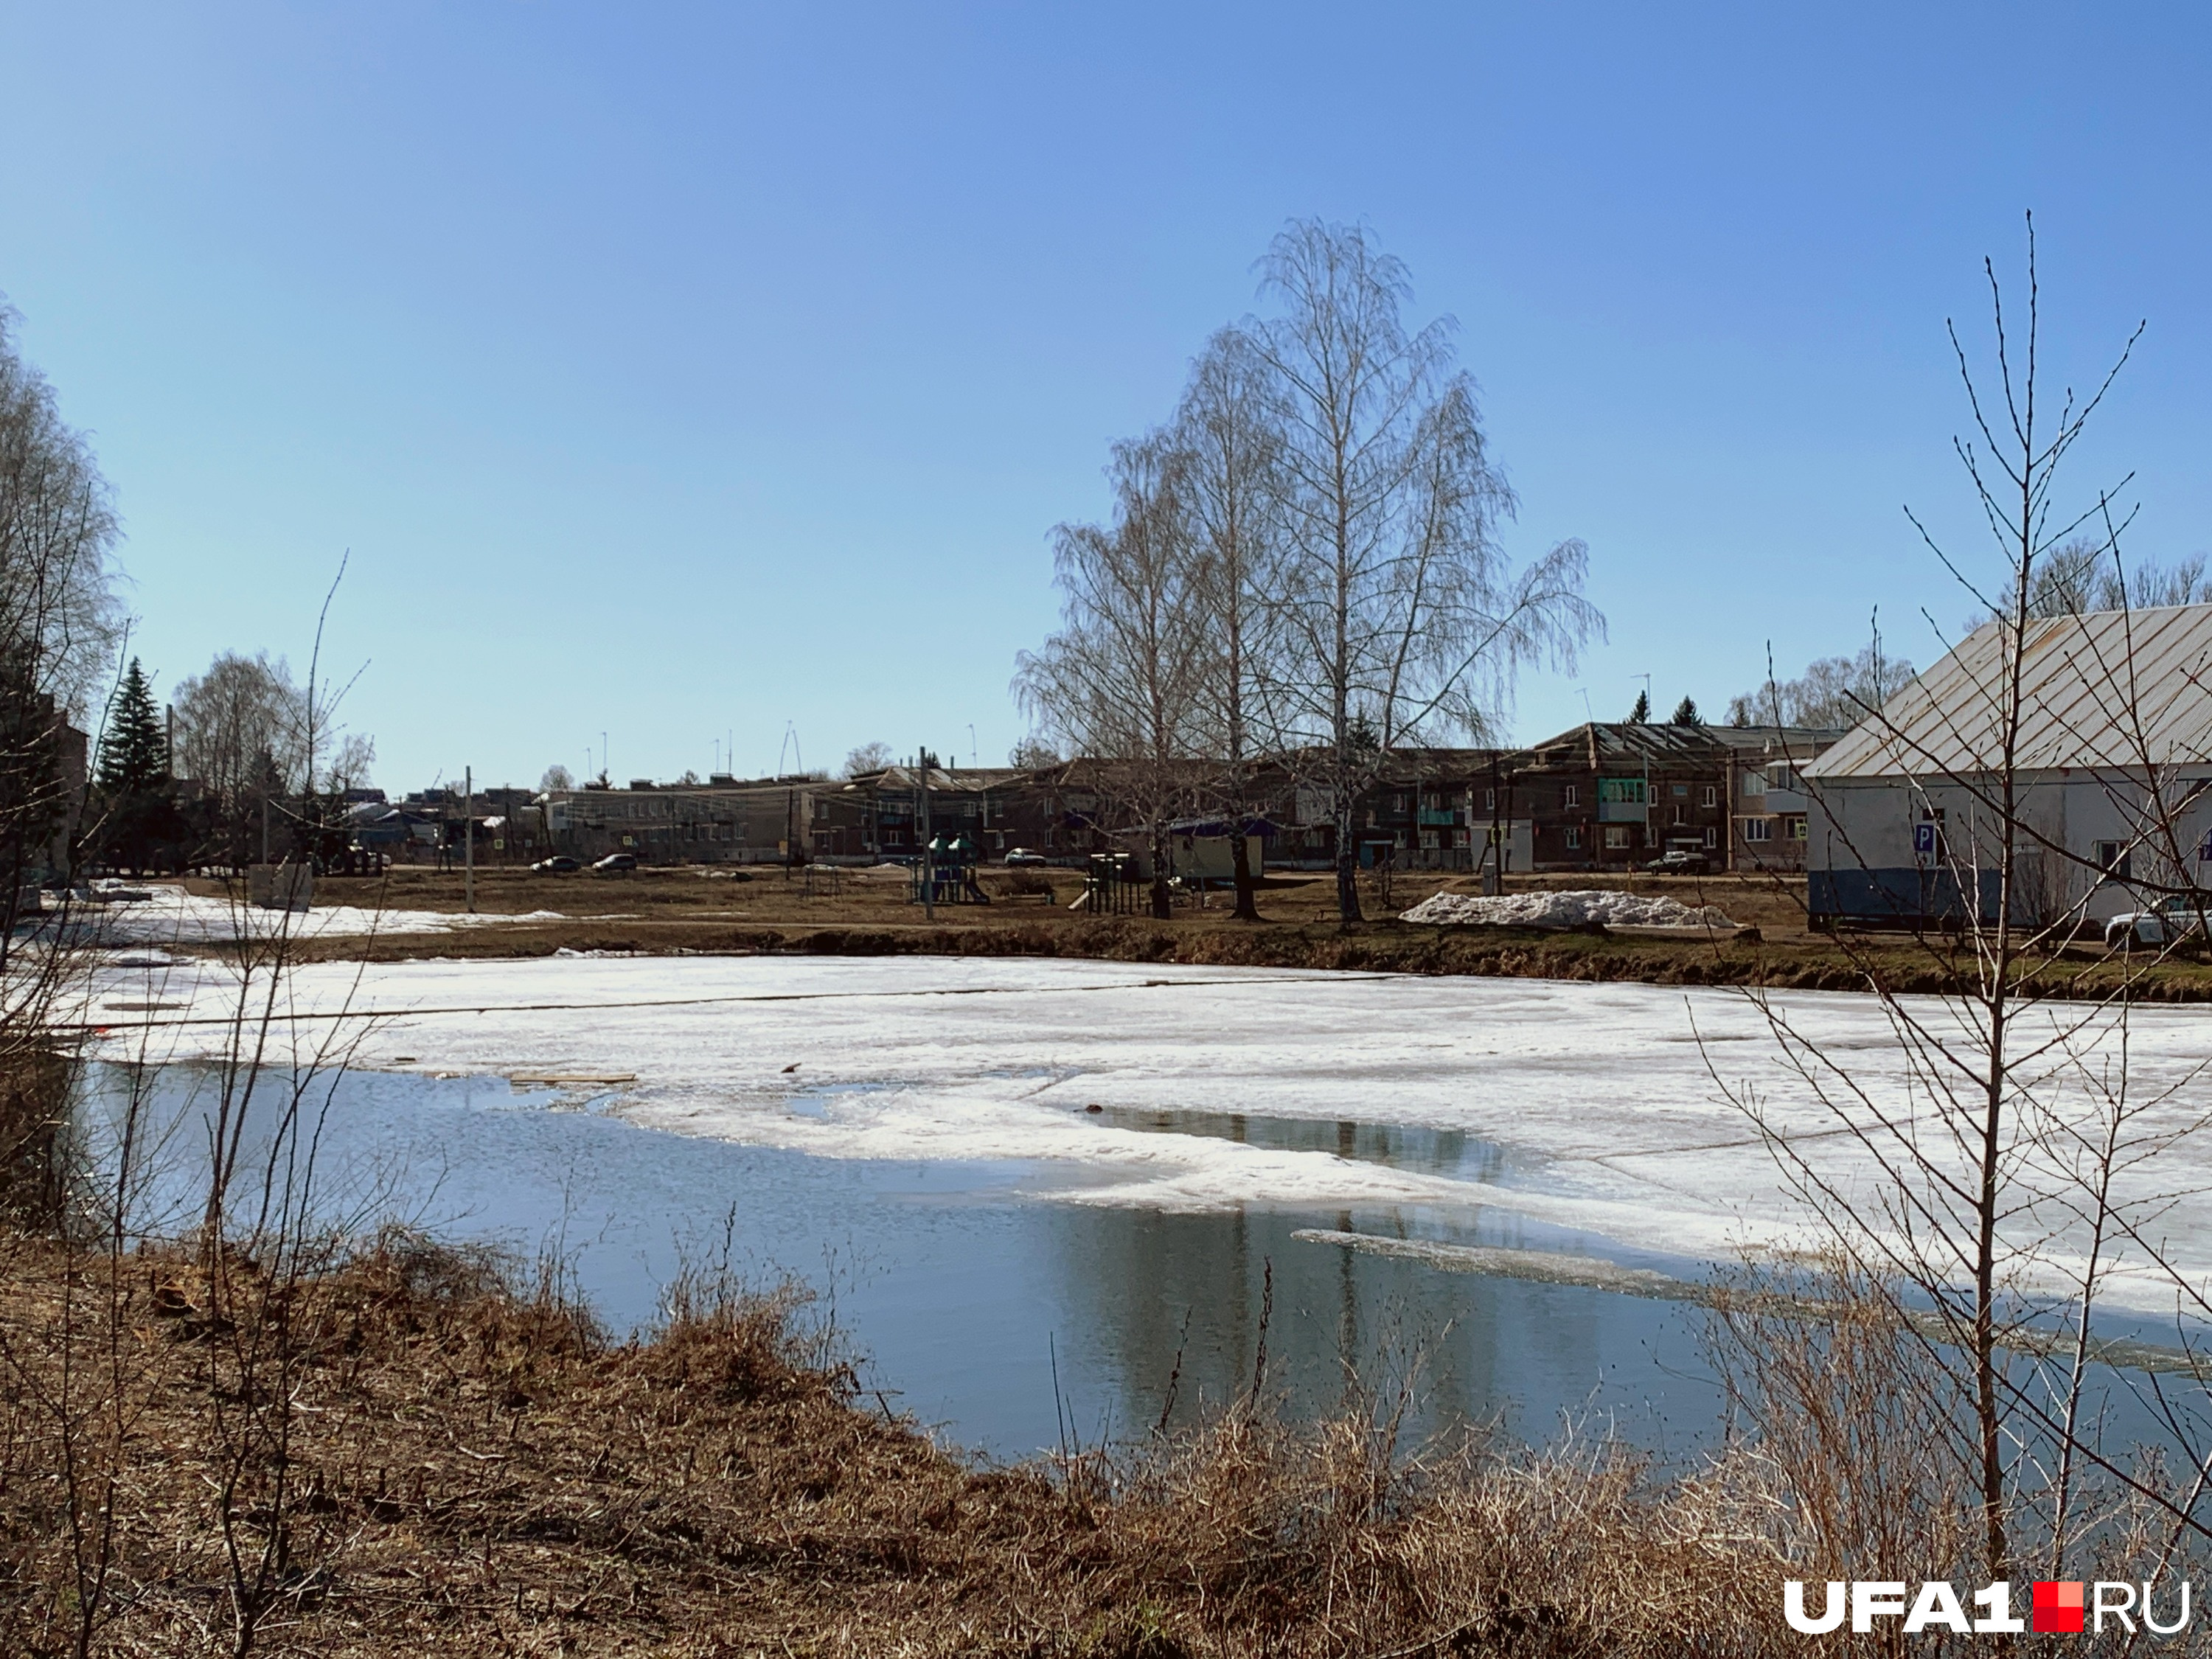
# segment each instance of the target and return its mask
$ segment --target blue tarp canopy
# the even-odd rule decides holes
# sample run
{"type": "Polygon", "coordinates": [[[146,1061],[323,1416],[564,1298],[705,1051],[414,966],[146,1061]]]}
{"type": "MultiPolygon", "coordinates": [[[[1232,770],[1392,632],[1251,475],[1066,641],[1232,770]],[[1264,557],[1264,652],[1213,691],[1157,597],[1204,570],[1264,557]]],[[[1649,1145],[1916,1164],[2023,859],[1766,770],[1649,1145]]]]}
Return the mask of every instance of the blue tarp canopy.
{"type": "MultiPolygon", "coordinates": [[[[1237,832],[1227,817],[1188,819],[1172,823],[1166,827],[1170,835],[1202,838],[1226,837],[1237,832]]],[[[1278,832],[1276,827],[1263,817],[1253,817],[1243,819],[1241,834],[1272,839],[1278,832]]]]}

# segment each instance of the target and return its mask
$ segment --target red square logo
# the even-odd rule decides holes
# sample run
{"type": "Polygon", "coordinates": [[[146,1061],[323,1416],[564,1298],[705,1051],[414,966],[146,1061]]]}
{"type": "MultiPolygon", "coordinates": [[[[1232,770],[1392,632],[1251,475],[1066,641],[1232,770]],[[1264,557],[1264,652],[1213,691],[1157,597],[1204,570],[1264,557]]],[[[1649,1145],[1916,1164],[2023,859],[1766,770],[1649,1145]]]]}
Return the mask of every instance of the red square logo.
{"type": "Polygon", "coordinates": [[[2076,1581],[2036,1581],[2033,1585],[2030,1630],[2040,1633],[2080,1633],[2084,1630],[2085,1611],[2084,1583],[2076,1581]]]}

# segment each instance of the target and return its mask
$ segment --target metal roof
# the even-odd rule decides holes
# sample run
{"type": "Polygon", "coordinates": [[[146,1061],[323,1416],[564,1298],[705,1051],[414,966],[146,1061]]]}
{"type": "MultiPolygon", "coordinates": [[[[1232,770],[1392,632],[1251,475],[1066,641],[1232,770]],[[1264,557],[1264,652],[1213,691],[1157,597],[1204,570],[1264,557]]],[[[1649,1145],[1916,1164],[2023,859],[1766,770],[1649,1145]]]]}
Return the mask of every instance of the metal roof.
{"type": "MultiPolygon", "coordinates": [[[[2021,641],[2021,715],[2014,766],[2032,771],[2197,763],[2212,760],[2212,604],[2067,615],[2029,623],[2021,641]]],[[[1976,630],[1804,770],[1808,778],[1961,775],[1989,772],[1998,764],[2008,678],[2008,623],[1991,622],[1976,630]]]]}
{"type": "Polygon", "coordinates": [[[1705,728],[1712,738],[1744,756],[1811,759],[1845,737],[1848,728],[1836,727],[1782,726],[1720,726],[1705,728]]]}

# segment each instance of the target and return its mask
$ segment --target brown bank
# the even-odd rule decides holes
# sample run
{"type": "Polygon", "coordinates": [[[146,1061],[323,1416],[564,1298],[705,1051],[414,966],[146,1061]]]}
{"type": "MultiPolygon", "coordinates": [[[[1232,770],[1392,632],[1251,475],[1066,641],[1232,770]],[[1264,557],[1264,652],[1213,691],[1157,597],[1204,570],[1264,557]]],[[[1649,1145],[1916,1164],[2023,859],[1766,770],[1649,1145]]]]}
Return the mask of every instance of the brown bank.
{"type": "MultiPolygon", "coordinates": [[[[1875,973],[1894,990],[1939,993],[1977,971],[1972,952],[1944,939],[1863,935],[1839,940],[1805,927],[1802,882],[1758,876],[1514,878],[1508,889],[1608,886],[1718,908],[1747,931],[1734,940],[1681,940],[1605,933],[1425,927],[1396,921],[1397,914],[1438,890],[1469,890],[1467,881],[1435,875],[1398,875],[1387,896],[1370,884],[1362,897],[1370,920],[1346,926],[1336,919],[1332,881],[1278,878],[1261,896],[1264,922],[1235,922],[1224,895],[1179,906],[1165,922],[1139,915],[1091,916],[1067,908],[1082,892],[1079,877],[1067,871],[993,872],[983,878],[990,905],[940,906],[933,921],[908,902],[903,873],[689,870],[647,870],[614,878],[500,869],[477,873],[478,909],[517,916],[553,911],[559,920],[520,921],[463,933],[398,933],[319,941],[302,953],[327,958],[532,957],[567,950],[605,951],[1062,957],[1133,962],[1863,991],[1875,973]]],[[[2102,995],[2127,972],[2139,997],[2158,1000],[2212,1000],[2212,968],[2194,956],[2124,966],[2087,940],[2024,968],[2047,992],[2102,995]]],[[[403,867],[381,878],[323,881],[316,901],[404,911],[459,911],[464,902],[460,872],[403,867]]],[[[193,881],[194,891],[221,892],[222,884],[193,881]]]]}

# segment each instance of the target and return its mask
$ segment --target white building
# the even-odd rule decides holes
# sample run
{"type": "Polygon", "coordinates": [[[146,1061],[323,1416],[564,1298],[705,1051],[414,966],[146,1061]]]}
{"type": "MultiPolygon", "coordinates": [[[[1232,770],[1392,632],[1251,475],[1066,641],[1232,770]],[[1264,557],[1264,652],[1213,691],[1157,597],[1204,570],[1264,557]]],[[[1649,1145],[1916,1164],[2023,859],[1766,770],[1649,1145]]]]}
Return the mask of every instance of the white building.
{"type": "Polygon", "coordinates": [[[1995,921],[2007,827],[2016,848],[2013,915],[2022,921],[2099,921],[2166,893],[2190,891],[2207,878],[2212,780],[2212,604],[2039,618],[2012,652],[2004,623],[1986,623],[1802,772],[1808,787],[1808,908],[1816,925],[1840,921],[1902,924],[1963,915],[1967,895],[1978,893],[1981,919],[1995,921]],[[2014,797],[2008,811],[2001,783],[2007,730],[2013,731],[2014,797]]]}

